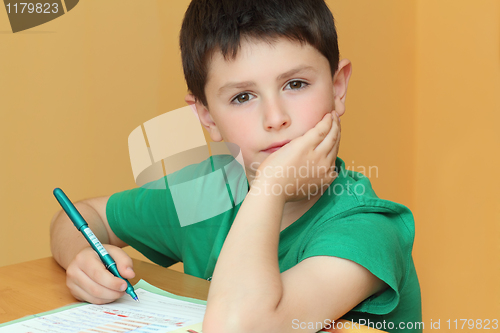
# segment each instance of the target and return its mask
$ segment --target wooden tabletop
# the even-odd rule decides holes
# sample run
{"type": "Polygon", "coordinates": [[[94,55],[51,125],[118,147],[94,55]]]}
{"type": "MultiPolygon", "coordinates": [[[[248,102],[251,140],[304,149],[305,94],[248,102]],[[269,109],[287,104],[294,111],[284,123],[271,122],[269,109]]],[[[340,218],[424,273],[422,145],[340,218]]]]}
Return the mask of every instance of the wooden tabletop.
{"type": "MultiPolygon", "coordinates": [[[[26,316],[51,310],[77,302],[66,286],[65,270],[59,266],[52,257],[1,267],[0,268],[0,324],[26,316]]],[[[128,280],[133,285],[141,279],[159,288],[178,295],[206,300],[210,283],[205,280],[142,261],[133,259],[136,278],[128,280]]]]}
{"type": "MultiPolygon", "coordinates": [[[[66,286],[66,279],[65,270],[59,266],[52,257],[48,257],[18,264],[0,267],[0,323],[8,322],[26,316],[48,311],[77,302],[66,286]]],[[[207,299],[210,282],[199,278],[139,260],[133,259],[136,278],[128,280],[133,285],[141,279],[159,288],[178,295],[205,300],[207,299]]],[[[347,332],[352,333],[374,333],[382,331],[362,326],[358,329],[330,329],[324,331],[335,333],[347,332]]],[[[343,320],[339,322],[350,323],[343,320]]]]}

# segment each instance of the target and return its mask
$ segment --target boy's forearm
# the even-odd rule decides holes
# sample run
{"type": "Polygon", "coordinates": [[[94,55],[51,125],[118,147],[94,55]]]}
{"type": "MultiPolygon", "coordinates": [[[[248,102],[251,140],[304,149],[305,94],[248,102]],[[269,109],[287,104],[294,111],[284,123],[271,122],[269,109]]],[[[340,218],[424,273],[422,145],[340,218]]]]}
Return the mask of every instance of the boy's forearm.
{"type": "MultiPolygon", "coordinates": [[[[53,257],[62,267],[66,269],[76,255],[84,248],[90,246],[81,233],[75,227],[72,222],[64,211],[62,210],[55,214],[51,222],[50,232],[51,250],[53,257]]],[[[108,237],[104,226],[97,212],[90,206],[82,202],[76,202],[75,206],[86,221],[93,232],[102,243],[108,243],[108,237]]]]}
{"type": "Polygon", "coordinates": [[[282,296],[282,284],[278,260],[278,250],[280,227],[285,201],[283,197],[272,195],[265,195],[260,187],[253,186],[242,204],[220,253],[212,279],[208,300],[207,314],[209,319],[213,319],[212,323],[224,319],[240,318],[245,315],[260,313],[269,314],[275,310],[282,296]]]}

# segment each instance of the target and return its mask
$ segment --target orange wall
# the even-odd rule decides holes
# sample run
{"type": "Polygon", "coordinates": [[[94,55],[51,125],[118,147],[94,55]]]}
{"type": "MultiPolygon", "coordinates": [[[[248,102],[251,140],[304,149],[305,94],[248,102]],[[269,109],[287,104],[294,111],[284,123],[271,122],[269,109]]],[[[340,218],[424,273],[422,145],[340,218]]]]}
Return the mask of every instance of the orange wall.
{"type": "Polygon", "coordinates": [[[2,184],[0,188],[2,239],[0,243],[0,266],[50,255],[49,240],[49,227],[52,216],[60,208],[52,194],[54,187],[61,187],[73,201],[105,195],[135,187],[128,154],[127,137],[134,128],[159,114],[184,106],[185,85],[183,77],[177,38],[187,1],[151,1],[138,3],[132,0],[86,0],[79,3],[72,11],[53,21],[23,32],[11,34],[6,11],[0,7],[0,122],[3,126],[0,143],[2,184]]]}
{"type": "MultiPolygon", "coordinates": [[[[380,197],[405,204],[414,211],[417,233],[414,256],[422,287],[424,323],[439,319],[443,322],[460,318],[481,319],[492,318],[500,312],[500,293],[498,281],[500,270],[500,178],[498,174],[500,137],[493,127],[500,123],[499,100],[493,97],[500,91],[500,3],[496,0],[468,1],[328,0],[336,19],[341,55],[353,61],[353,73],[348,92],[346,113],[342,120],[342,142],[340,154],[348,166],[358,171],[372,167],[371,181],[380,197]]],[[[0,122],[3,126],[0,147],[2,153],[0,197],[1,221],[0,266],[50,256],[48,230],[51,217],[60,208],[51,193],[54,187],[62,187],[74,202],[135,187],[128,155],[127,137],[134,128],[157,115],[184,106],[183,98],[186,91],[177,39],[188,0],[139,2],[130,0],[85,0],[63,17],[27,31],[12,35],[5,11],[0,9],[0,122]]]]}
{"type": "Polygon", "coordinates": [[[499,318],[500,310],[500,166],[500,99],[500,2],[496,0],[466,1],[428,1],[418,1],[417,41],[415,138],[414,210],[417,221],[417,236],[415,258],[423,292],[424,315],[428,318],[454,319],[467,318],[476,319],[499,318]]]}
{"type": "Polygon", "coordinates": [[[353,72],[348,90],[346,112],[342,119],[342,140],[339,156],[344,159],[346,165],[357,171],[369,170],[373,166],[370,178],[375,189],[380,197],[396,201],[411,207],[413,198],[411,189],[414,170],[414,127],[413,116],[415,112],[415,6],[412,1],[382,0],[372,1],[360,0],[336,1],[327,1],[336,21],[341,57],[351,59],[353,66],[353,72]]]}

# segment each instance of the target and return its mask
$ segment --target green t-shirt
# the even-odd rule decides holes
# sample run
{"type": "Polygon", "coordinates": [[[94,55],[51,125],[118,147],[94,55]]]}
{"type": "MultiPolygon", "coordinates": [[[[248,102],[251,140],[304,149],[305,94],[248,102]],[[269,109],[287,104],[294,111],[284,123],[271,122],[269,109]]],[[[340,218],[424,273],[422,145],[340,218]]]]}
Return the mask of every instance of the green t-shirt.
{"type": "MultiPolygon", "coordinates": [[[[411,211],[405,206],[378,198],[372,189],[369,179],[362,174],[346,169],[343,161],[337,157],[336,164],[338,176],[321,197],[306,213],[280,233],[278,254],[280,271],[284,272],[305,259],[314,256],[333,256],[351,260],[366,268],[389,286],[384,292],[371,296],[341,318],[390,332],[422,332],[421,298],[419,284],[412,257],[412,249],[414,238],[414,223],[411,211]]],[[[139,188],[116,193],[110,197],[106,209],[107,219],[112,230],[119,238],[142,253],[155,263],[166,267],[180,261],[184,263],[185,273],[205,279],[211,279],[219,253],[244,197],[248,191],[248,183],[244,173],[226,167],[235,161],[230,155],[217,155],[197,164],[190,165],[168,176],[139,188]]]]}

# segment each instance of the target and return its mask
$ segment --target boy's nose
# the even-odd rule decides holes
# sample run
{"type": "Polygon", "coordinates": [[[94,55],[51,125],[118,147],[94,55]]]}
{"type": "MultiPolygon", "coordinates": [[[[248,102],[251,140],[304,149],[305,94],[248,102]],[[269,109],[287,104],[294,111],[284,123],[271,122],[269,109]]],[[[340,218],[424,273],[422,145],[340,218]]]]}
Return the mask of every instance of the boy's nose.
{"type": "Polygon", "coordinates": [[[270,103],[265,106],[263,121],[264,121],[264,128],[267,130],[271,130],[275,129],[278,130],[284,127],[288,127],[291,122],[290,115],[286,112],[285,107],[276,103],[270,103]]]}

